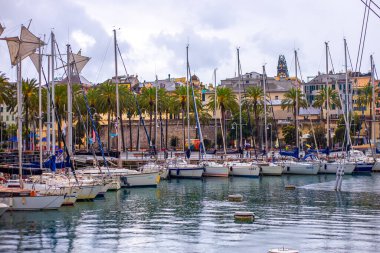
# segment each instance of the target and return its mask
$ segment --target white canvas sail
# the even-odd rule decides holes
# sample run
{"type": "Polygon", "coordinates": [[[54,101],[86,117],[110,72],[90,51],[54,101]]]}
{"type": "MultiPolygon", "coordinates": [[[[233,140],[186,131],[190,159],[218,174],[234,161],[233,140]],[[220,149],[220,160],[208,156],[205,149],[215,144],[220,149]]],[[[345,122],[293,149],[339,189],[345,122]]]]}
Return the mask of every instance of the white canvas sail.
{"type": "Polygon", "coordinates": [[[39,54],[35,53],[31,54],[29,57],[31,60],[37,71],[39,71],[40,67],[39,58],[39,54]]]}
{"type": "Polygon", "coordinates": [[[20,38],[18,37],[12,37],[1,39],[6,41],[7,43],[10,56],[11,62],[12,65],[16,65],[17,61],[25,59],[25,58],[34,53],[37,48],[44,45],[43,41],[42,41],[28,30],[26,27],[22,26],[21,31],[20,38]]]}
{"type": "Polygon", "coordinates": [[[73,69],[75,73],[80,74],[83,69],[88,62],[89,62],[90,58],[90,57],[83,56],[79,54],[71,54],[70,57],[70,63],[74,65],[73,69]],[[74,64],[75,62],[76,66],[74,64]]]}

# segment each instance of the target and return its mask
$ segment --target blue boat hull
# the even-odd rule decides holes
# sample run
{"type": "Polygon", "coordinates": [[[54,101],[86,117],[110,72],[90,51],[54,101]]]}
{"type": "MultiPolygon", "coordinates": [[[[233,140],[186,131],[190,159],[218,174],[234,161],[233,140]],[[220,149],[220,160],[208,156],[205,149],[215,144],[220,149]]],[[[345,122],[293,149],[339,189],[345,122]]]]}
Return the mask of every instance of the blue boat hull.
{"type": "Polygon", "coordinates": [[[371,173],[372,171],[372,169],[374,165],[373,163],[358,163],[358,165],[357,163],[353,172],[354,173],[371,173]]]}

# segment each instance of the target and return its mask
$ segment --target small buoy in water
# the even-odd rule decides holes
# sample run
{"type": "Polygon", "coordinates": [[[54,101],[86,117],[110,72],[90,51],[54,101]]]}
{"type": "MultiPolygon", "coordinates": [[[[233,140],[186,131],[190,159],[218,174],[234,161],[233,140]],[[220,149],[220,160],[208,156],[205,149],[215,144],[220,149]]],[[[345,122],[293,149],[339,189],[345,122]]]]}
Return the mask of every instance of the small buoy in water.
{"type": "Polygon", "coordinates": [[[253,222],[255,217],[254,218],[254,213],[252,212],[235,212],[234,216],[235,220],[245,222],[253,222]]]}
{"type": "Polygon", "coordinates": [[[294,185],[286,185],[285,188],[287,190],[292,190],[296,189],[296,186],[294,185]]]}
{"type": "Polygon", "coordinates": [[[280,248],[278,249],[271,249],[267,252],[270,253],[299,253],[299,251],[297,250],[288,249],[284,248],[280,248]]]}
{"type": "Polygon", "coordinates": [[[228,196],[228,200],[234,202],[239,202],[243,201],[243,196],[240,194],[233,194],[235,195],[230,195],[228,196]]]}

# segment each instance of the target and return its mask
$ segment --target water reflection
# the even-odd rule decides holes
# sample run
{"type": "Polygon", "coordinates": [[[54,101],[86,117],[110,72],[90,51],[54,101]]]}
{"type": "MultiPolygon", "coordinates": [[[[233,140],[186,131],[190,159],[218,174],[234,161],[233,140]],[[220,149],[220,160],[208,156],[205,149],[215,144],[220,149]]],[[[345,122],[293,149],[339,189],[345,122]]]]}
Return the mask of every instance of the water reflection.
{"type": "Polygon", "coordinates": [[[43,252],[166,252],[170,251],[191,252],[247,252],[266,252],[269,248],[286,246],[296,248],[304,252],[364,252],[378,249],[380,236],[380,204],[378,200],[380,192],[380,174],[368,177],[344,176],[342,193],[333,191],[335,175],[307,176],[292,175],[279,177],[247,178],[208,178],[201,180],[173,180],[161,183],[158,188],[128,189],[106,193],[106,199],[79,203],[74,207],[64,207],[58,211],[36,212],[8,212],[0,218],[0,252],[38,251],[43,252]],[[240,224],[234,222],[233,215],[237,211],[253,211],[258,219],[252,224],[240,224]],[[244,195],[244,201],[239,203],[226,202],[228,194],[237,193],[244,195]],[[286,184],[293,184],[299,187],[295,190],[284,190],[286,184]]]}

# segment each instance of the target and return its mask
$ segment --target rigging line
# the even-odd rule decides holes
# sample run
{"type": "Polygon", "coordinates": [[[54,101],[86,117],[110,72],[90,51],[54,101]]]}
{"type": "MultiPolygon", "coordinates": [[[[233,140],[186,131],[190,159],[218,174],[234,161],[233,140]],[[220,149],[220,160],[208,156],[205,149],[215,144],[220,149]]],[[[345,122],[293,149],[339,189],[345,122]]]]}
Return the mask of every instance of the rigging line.
{"type": "MultiPolygon", "coordinates": [[[[369,5],[362,0],[361,1],[365,6],[369,8],[369,10],[371,10],[379,19],[380,17],[380,15],[369,6],[371,5],[369,5]]],[[[374,1],[370,0],[370,3],[372,3],[376,5],[377,6],[376,7],[380,9],[380,7],[376,4],[375,3],[374,1]]]]}
{"type": "MultiPolygon", "coordinates": [[[[363,39],[362,48],[360,59],[359,66],[359,73],[361,69],[362,60],[364,49],[366,38],[368,24],[369,16],[369,10],[368,8],[366,22],[365,27],[365,31],[363,39]]],[[[370,0],[369,7],[371,3],[371,2],[370,0]]]]}
{"type": "MultiPolygon", "coordinates": [[[[355,67],[355,71],[356,73],[357,69],[359,58],[360,51],[362,43],[363,31],[364,29],[365,19],[367,11],[367,1],[369,0],[366,0],[365,5],[364,13],[362,23],[360,38],[358,50],[356,62],[355,67]]],[[[361,1],[364,3],[364,1],[362,0],[361,1]]]]}
{"type": "Polygon", "coordinates": [[[97,76],[95,80],[95,83],[98,83],[98,80],[104,64],[105,59],[109,49],[110,43],[112,40],[112,38],[110,38],[108,42],[106,50],[104,55],[103,56],[101,64],[99,68],[97,76]]]}
{"type": "Polygon", "coordinates": [[[128,76],[128,74],[124,60],[122,56],[121,51],[117,43],[117,47],[121,60],[123,65],[127,76],[128,76]]]}
{"type": "Polygon", "coordinates": [[[348,46],[348,43],[346,43],[347,50],[348,56],[350,63],[351,67],[351,71],[353,71],[353,67],[351,58],[348,46]]]}
{"type": "MultiPolygon", "coordinates": [[[[102,154],[104,164],[107,169],[108,173],[109,174],[110,174],[109,167],[106,159],[105,156],[103,148],[98,131],[96,130],[96,126],[95,121],[92,114],[90,109],[87,95],[86,95],[82,81],[81,82],[80,77],[76,62],[75,63],[75,59],[73,56],[73,61],[76,71],[78,74],[78,78],[81,88],[82,93],[85,101],[85,105],[91,121],[98,143],[100,149],[102,154]]],[[[73,55],[71,47],[69,46],[70,51],[71,55],[73,55]]],[[[67,63],[67,67],[69,67],[70,63],[67,63]]]]}
{"type": "Polygon", "coordinates": [[[335,72],[334,68],[331,54],[330,47],[328,47],[328,52],[330,60],[332,71],[333,74],[335,74],[335,72]]]}
{"type": "MultiPolygon", "coordinates": [[[[61,125],[61,121],[58,115],[58,113],[56,107],[56,106],[53,100],[49,100],[51,101],[52,111],[53,109],[54,113],[57,123],[58,130],[62,133],[61,125]]],[[[48,83],[44,70],[44,68],[41,64],[41,70],[45,81],[47,85],[46,86],[48,92],[51,96],[52,95],[51,92],[49,81],[48,83]]],[[[64,149],[67,156],[68,157],[70,158],[69,151],[68,153],[68,148],[66,144],[66,140],[63,134],[61,134],[61,139],[64,145],[64,149]]],[[[74,165],[69,159],[69,163],[75,179],[78,184],[78,181],[75,170],[74,165]]]]}

